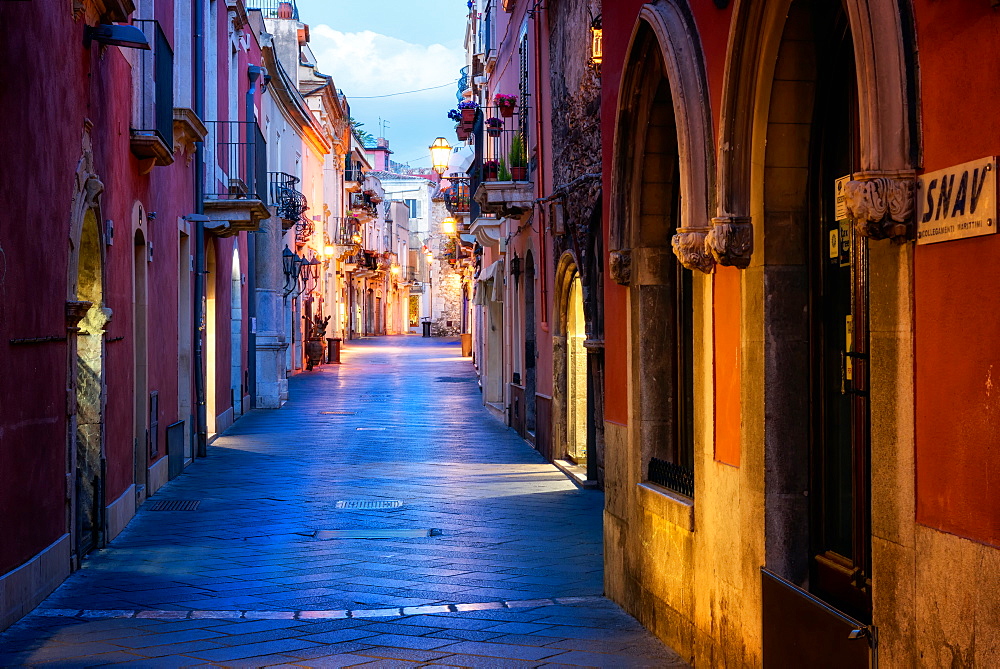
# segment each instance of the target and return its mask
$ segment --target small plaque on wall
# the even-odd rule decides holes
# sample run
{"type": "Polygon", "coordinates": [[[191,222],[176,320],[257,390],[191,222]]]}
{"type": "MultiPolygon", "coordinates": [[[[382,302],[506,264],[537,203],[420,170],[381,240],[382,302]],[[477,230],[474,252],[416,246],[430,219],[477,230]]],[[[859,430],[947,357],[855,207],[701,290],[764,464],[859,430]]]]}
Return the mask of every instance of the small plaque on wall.
{"type": "Polygon", "coordinates": [[[921,245],[993,234],[997,233],[998,203],[997,157],[993,156],[918,176],[916,199],[917,244],[921,245]]]}

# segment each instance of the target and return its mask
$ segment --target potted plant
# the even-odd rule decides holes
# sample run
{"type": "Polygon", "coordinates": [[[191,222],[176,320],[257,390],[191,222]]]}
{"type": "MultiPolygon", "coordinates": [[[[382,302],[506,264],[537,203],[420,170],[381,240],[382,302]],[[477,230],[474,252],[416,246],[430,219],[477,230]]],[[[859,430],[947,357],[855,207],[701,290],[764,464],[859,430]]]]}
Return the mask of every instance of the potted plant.
{"type": "Polygon", "coordinates": [[[474,101],[466,100],[458,104],[458,109],[461,114],[461,120],[463,124],[468,125],[470,130],[475,121],[476,112],[480,106],[474,101]]]}
{"type": "Polygon", "coordinates": [[[447,115],[449,119],[458,122],[462,122],[462,114],[456,109],[450,109],[447,115]]]}
{"type": "Polygon", "coordinates": [[[503,120],[500,118],[494,117],[486,119],[486,124],[487,134],[491,137],[499,137],[503,128],[504,124],[503,120]]]}
{"type": "Polygon", "coordinates": [[[509,170],[505,159],[501,158],[499,162],[497,181],[512,181],[511,174],[509,170]]]}
{"type": "Polygon", "coordinates": [[[499,109],[501,115],[508,118],[513,116],[514,109],[517,105],[517,96],[511,95],[499,94],[494,97],[494,103],[499,109]]]}
{"type": "Polygon", "coordinates": [[[483,163],[482,168],[484,181],[496,181],[498,177],[498,172],[501,164],[495,160],[488,160],[483,163]]]}
{"type": "Polygon", "coordinates": [[[471,134],[471,130],[464,125],[460,123],[455,125],[455,129],[458,140],[463,142],[468,140],[471,134]]]}
{"type": "Polygon", "coordinates": [[[526,150],[523,137],[521,133],[517,132],[512,137],[508,155],[508,162],[511,175],[513,181],[526,181],[528,164],[526,150]]]}

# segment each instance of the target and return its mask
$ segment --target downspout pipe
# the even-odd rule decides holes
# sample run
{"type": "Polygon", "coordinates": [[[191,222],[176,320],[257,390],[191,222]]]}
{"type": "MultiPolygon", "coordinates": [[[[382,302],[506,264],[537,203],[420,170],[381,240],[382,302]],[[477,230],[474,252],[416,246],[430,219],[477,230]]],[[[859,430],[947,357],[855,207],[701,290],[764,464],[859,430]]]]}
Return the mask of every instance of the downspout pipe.
{"type": "MultiPolygon", "coordinates": [[[[250,409],[256,408],[256,366],[256,315],[257,311],[256,276],[256,233],[252,232],[248,234],[247,245],[248,249],[247,308],[249,325],[248,332],[248,359],[247,364],[248,378],[247,391],[250,397],[250,409]]],[[[257,65],[249,65],[248,70],[249,87],[246,96],[246,121],[255,121],[255,97],[257,90],[257,83],[263,72],[263,68],[257,65]]],[[[256,184],[257,194],[266,206],[267,184],[256,184]]],[[[254,162],[250,167],[248,174],[258,175],[254,162]]],[[[261,159],[259,155],[254,159],[261,159]]]]}
{"type": "MultiPolygon", "coordinates": [[[[196,142],[194,201],[195,210],[195,274],[194,369],[196,400],[196,429],[197,433],[196,450],[197,457],[207,457],[207,415],[204,355],[204,342],[206,315],[205,257],[204,170],[205,151],[203,142],[196,142]]],[[[195,114],[203,120],[205,113],[205,73],[204,69],[205,47],[205,0],[192,0],[194,17],[194,46],[193,50],[194,98],[195,114]]]]}

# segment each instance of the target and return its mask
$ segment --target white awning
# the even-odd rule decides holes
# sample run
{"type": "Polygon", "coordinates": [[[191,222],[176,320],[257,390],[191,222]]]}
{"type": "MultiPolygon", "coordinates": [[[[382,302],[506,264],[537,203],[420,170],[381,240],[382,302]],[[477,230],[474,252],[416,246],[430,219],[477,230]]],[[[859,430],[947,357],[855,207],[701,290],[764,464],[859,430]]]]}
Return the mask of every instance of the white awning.
{"type": "Polygon", "coordinates": [[[495,302],[503,302],[504,270],[503,259],[501,258],[490,265],[481,272],[478,280],[480,285],[480,291],[477,296],[477,299],[489,299],[495,302]],[[488,285],[491,281],[492,285],[488,285]]]}

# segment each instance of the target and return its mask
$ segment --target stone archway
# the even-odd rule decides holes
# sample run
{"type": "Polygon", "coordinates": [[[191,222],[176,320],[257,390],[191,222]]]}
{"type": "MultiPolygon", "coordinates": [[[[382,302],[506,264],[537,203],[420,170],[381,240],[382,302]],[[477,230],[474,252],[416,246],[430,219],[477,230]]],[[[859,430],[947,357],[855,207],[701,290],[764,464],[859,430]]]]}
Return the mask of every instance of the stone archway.
{"type": "Polygon", "coordinates": [[[587,479],[588,458],[592,446],[588,429],[588,414],[590,407],[588,354],[584,344],[587,339],[587,327],[584,312],[584,297],[580,269],[574,254],[568,250],[560,258],[555,275],[555,326],[553,334],[553,371],[552,459],[567,462],[570,466],[579,468],[579,476],[587,479]]]}

